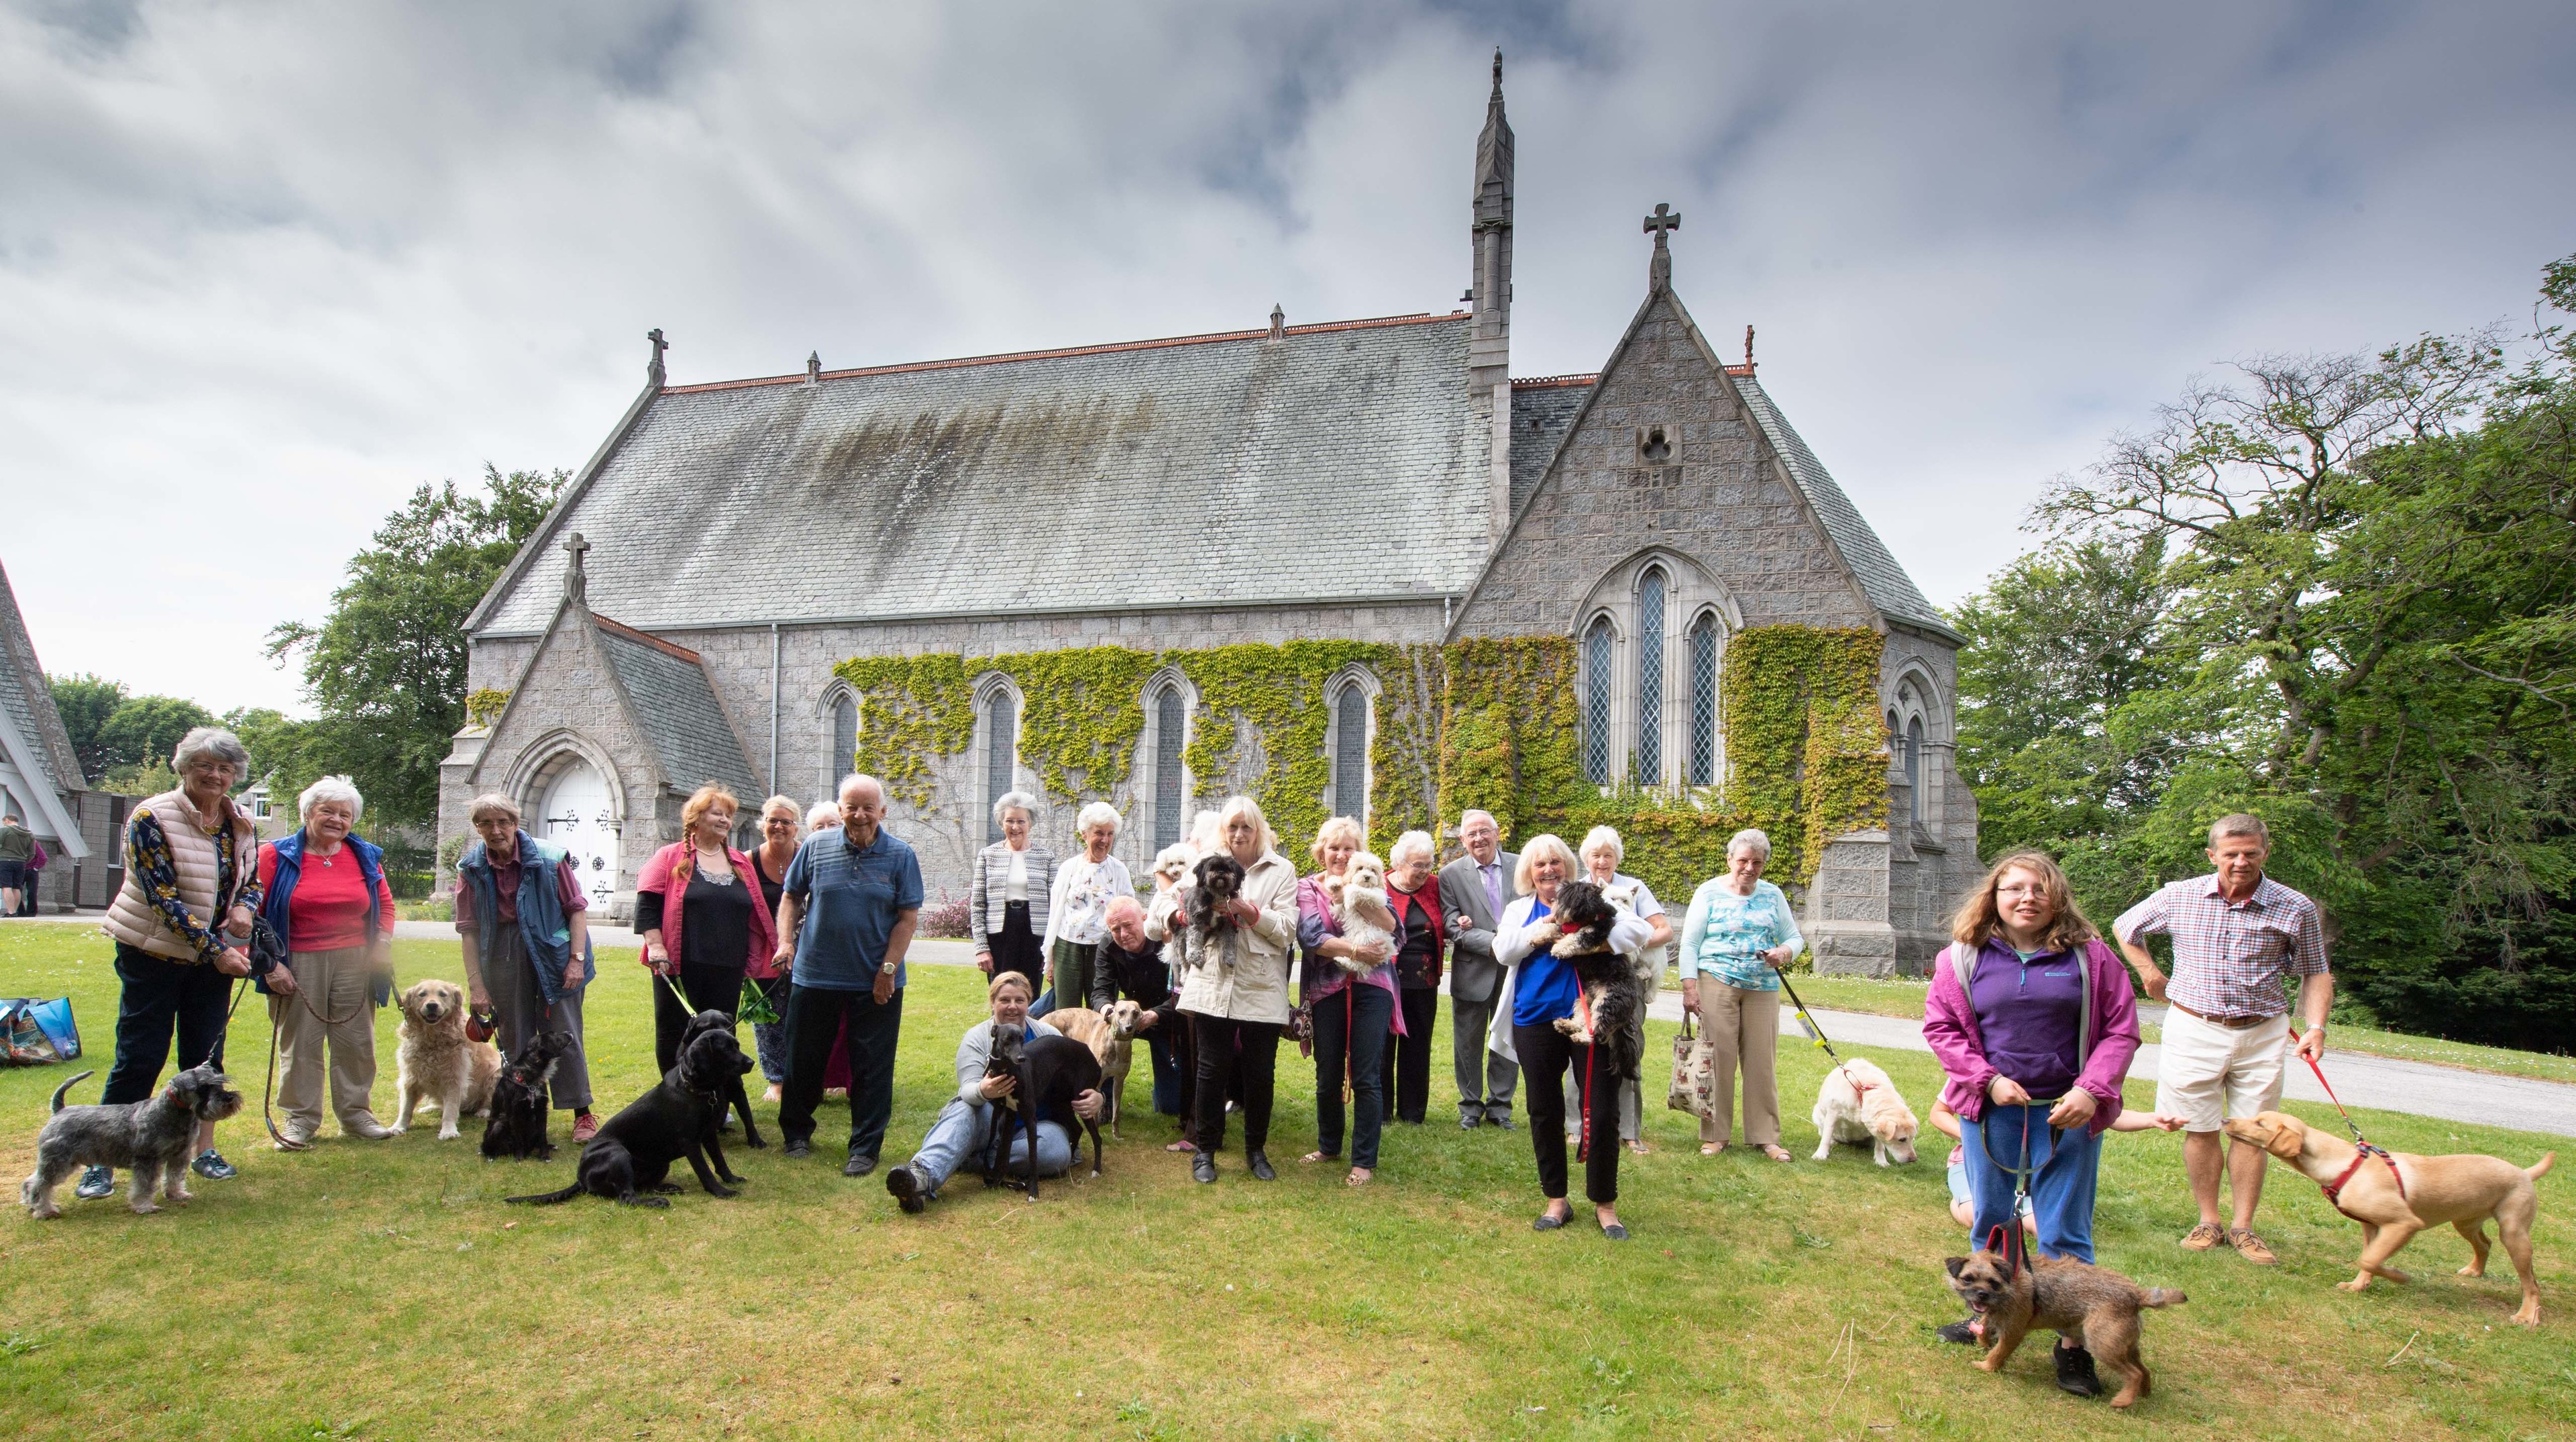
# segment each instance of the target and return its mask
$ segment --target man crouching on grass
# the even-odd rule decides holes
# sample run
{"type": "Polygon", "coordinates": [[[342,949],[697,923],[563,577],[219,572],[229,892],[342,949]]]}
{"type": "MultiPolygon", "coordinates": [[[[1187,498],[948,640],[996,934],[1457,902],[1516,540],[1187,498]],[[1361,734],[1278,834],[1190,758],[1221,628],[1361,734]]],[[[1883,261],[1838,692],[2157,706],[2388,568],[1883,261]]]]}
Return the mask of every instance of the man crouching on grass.
{"type": "MultiPolygon", "coordinates": [[[[887,1189],[906,1213],[921,1213],[947,1179],[971,1156],[980,1163],[992,1147],[995,1131],[995,1103],[1015,1090],[1015,1078],[987,1076],[992,1042],[992,1024],[979,1022],[966,1029],[956,1053],[957,1094],[946,1103],[913,1158],[887,1172],[887,1189]]],[[[992,1023],[1021,1028],[1024,1041],[1059,1034],[1054,1027],[1027,1017],[1032,998],[1027,979],[1016,971],[995,974],[988,989],[992,1023]]],[[[1037,1172],[1044,1177],[1064,1176],[1073,1165],[1073,1141],[1060,1123],[1040,1121],[1035,1134],[1037,1172]]],[[[1074,1099],[1074,1110],[1084,1119],[1097,1119],[1105,1104],[1098,1090],[1085,1090],[1074,1099]]],[[[1010,1167],[1024,1170],[1028,1164],[1032,1135],[1025,1129],[1015,1132],[1010,1167]]]]}

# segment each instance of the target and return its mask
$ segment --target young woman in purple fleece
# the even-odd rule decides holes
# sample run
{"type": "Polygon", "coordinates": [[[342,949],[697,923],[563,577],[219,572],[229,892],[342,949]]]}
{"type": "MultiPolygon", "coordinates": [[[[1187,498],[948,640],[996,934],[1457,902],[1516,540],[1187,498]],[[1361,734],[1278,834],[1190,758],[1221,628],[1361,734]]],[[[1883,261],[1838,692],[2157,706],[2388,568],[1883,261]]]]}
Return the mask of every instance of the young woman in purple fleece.
{"type": "MultiPolygon", "coordinates": [[[[2001,858],[1953,916],[1953,942],[1932,967],[1923,1035],[1948,1076],[1941,1099],[1960,1119],[1972,1207],[1971,1245],[2014,1225],[2016,1167],[2034,1167],[2029,1189],[2040,1254],[2093,1262],[2092,1224],[2101,1135],[2120,1116],[2124,1078],[2140,1041],[2128,972],[2074,903],[2064,871],[2044,853],[2020,852],[2001,858]]],[[[2085,1396],[2099,1391],[2089,1356],[2061,1341],[2057,1357],[2060,1386],[2085,1396]]]]}

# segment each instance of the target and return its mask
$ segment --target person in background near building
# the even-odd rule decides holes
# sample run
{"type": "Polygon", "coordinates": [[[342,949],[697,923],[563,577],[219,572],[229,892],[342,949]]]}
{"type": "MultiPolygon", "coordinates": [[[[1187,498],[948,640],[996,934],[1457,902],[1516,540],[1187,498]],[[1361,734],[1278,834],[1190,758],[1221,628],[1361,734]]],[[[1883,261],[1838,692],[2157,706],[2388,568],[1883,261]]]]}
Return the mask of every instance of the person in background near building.
{"type": "MultiPolygon", "coordinates": [[[[994,1148],[994,1103],[1012,1094],[1018,1078],[988,1076],[994,1025],[1020,1030],[1023,1043],[1061,1033],[1027,1015],[1031,1000],[1027,975],[1011,968],[996,973],[987,985],[991,1021],[979,1021],[966,1028],[955,1057],[956,1092],[946,1101],[911,1160],[887,1170],[886,1187],[905,1214],[920,1214],[961,1164],[989,1160],[994,1148]]],[[[1007,1165],[1023,1176],[1034,1151],[1036,1170],[1041,1176],[1062,1176],[1074,1163],[1074,1139],[1058,1121],[1044,1120],[1031,1129],[1015,1129],[1007,1165]]],[[[1072,1100],[1077,1117],[1097,1120],[1105,1102],[1099,1091],[1086,1089],[1072,1100]]]]}
{"type": "Polygon", "coordinates": [[[1338,1159],[1342,1148],[1346,1089],[1352,1098],[1351,1168],[1345,1180],[1354,1187],[1369,1183],[1377,1163],[1385,1105],[1383,1054],[1395,1019],[1396,991],[1390,943],[1357,943],[1342,936],[1326,886],[1344,877],[1351,858],[1364,849],[1364,834],[1355,819],[1336,816],[1322,823],[1310,848],[1321,869],[1296,883],[1301,999],[1313,1022],[1311,1048],[1316,1069],[1318,1149],[1299,1158],[1310,1165],[1338,1159]],[[1360,963],[1364,969],[1354,974],[1344,960],[1360,963]]]}
{"type": "MultiPolygon", "coordinates": [[[[765,801],[761,812],[762,843],[751,855],[764,903],[774,921],[782,895],[784,878],[802,840],[800,811],[792,799],[778,794],[765,801]]],[[[763,1101],[773,1103],[780,1101],[789,1063],[784,1017],[790,983],[790,968],[778,967],[764,954],[766,976],[758,984],[780,1022],[755,1024],[753,1029],[759,1065],[768,1084],[763,1101]]]]}
{"type": "Polygon", "coordinates": [[[1056,879],[1057,863],[1051,851],[1031,839],[1037,802],[1029,793],[1013,790],[993,804],[993,813],[1004,839],[981,849],[969,885],[968,925],[976,937],[975,962],[988,978],[1007,970],[1024,974],[1035,991],[1048,969],[1040,941],[1051,925],[1050,894],[1056,879]]]}
{"type": "Polygon", "coordinates": [[[1702,1030],[1697,1063],[1710,1069],[1713,1079],[1712,1112],[1701,1119],[1701,1154],[1713,1156],[1731,1144],[1736,1076],[1742,1072],[1745,1140],[1775,1162],[1789,1163],[1791,1156],[1781,1145],[1775,1062],[1779,1024],[1779,968],[1792,962],[1805,946],[1785,893],[1760,877],[1772,850],[1766,833],[1748,827],[1729,839],[1726,874],[1705,881],[1695,890],[1685,919],[1681,966],[1684,1009],[1697,1014],[1702,1030]]]}
{"type": "Polygon", "coordinates": [[[639,875],[633,925],[642,943],[641,959],[653,976],[656,1069],[665,1075],[677,1065],[680,1041],[692,1017],[711,1010],[736,1018],[745,981],[764,981],[774,974],[779,947],[772,915],[759,885],[753,858],[728,844],[737,812],[736,798],[722,785],[708,782],[682,805],[683,838],[658,850],[639,875]]]}
{"type": "MultiPolygon", "coordinates": [[[[1162,957],[1177,988],[1186,960],[1185,926],[1171,925],[1173,914],[1185,898],[1192,868],[1200,855],[1186,842],[1177,842],[1157,854],[1152,871],[1154,891],[1147,908],[1145,934],[1150,942],[1159,935],[1162,957]]],[[[1177,1000],[1164,1022],[1173,1052],[1180,1137],[1165,1147],[1167,1151],[1186,1153],[1196,1150],[1194,1102],[1198,1064],[1194,1029],[1187,1012],[1179,1009],[1177,1000]]]]}
{"type": "Polygon", "coordinates": [[[832,801],[821,801],[808,808],[804,818],[806,834],[810,835],[841,828],[842,820],[838,805],[832,801]]]}
{"type": "Polygon", "coordinates": [[[278,1044],[277,1102],[288,1114],[277,1145],[281,1151],[307,1147],[320,1132],[326,1064],[332,1105],[343,1135],[372,1140],[393,1135],[371,1112],[371,1091],[376,1072],[373,981],[391,970],[390,945],[397,916],[378,848],[353,834],[364,800],[348,777],[326,775],[297,797],[300,830],[260,848],[259,879],[268,926],[287,943],[291,995],[262,982],[278,1044]]]}
{"type": "Polygon", "coordinates": [[[1421,1125],[1426,1119],[1431,1050],[1447,934],[1436,877],[1436,845],[1428,832],[1416,830],[1401,834],[1390,849],[1387,865],[1388,899],[1400,925],[1394,969],[1399,1007],[1393,1036],[1384,1050],[1383,1084],[1389,1116],[1404,1124],[1421,1125]]]}
{"type": "MultiPolygon", "coordinates": [[[[114,1063],[101,1095],[103,1104],[134,1103],[153,1096],[176,1030],[178,1070],[220,1061],[233,979],[254,973],[245,949],[261,899],[255,824],[228,796],[249,765],[247,750],[230,730],[198,726],[179,741],[170,763],[179,787],[136,803],[125,833],[126,876],[101,925],[115,944],[114,963],[121,985],[114,1063]]],[[[238,1174],[213,1148],[213,1124],[199,1128],[192,1167],[201,1176],[221,1180],[238,1174]]],[[[106,1197],[115,1191],[111,1168],[87,1168],[76,1192],[84,1198],[106,1197]]],[[[273,990],[292,995],[295,980],[291,972],[270,975],[273,990]]]]}
{"type": "Polygon", "coordinates": [[[587,900],[576,869],[561,848],[532,837],[522,829],[519,804],[505,793],[489,792],[469,803],[469,819],[478,839],[467,844],[456,862],[455,925],[460,937],[471,1005],[497,1021],[496,1039],[504,1056],[515,1056],[539,1030],[569,1032],[575,1045],[558,1061],[550,1087],[552,1107],[574,1111],[572,1139],[585,1144],[597,1131],[584,1041],[583,1000],[596,968],[588,936],[587,900]]]}
{"type": "Polygon", "coordinates": [[[1494,928],[1510,899],[1519,857],[1500,848],[1501,833],[1494,817],[1478,809],[1464,812],[1458,830],[1467,854],[1449,863],[1440,873],[1440,903],[1452,937],[1450,988],[1453,1024],[1453,1067],[1462,1129],[1488,1123],[1509,1130],[1518,1069],[1507,1055],[1486,1045],[1493,1020],[1494,994],[1505,970],[1494,955],[1494,928]]]}
{"type": "Polygon", "coordinates": [[[1041,935],[1053,982],[1031,1011],[1040,1018],[1057,1005],[1078,1005],[1087,996],[1094,952],[1106,937],[1106,907],[1113,898],[1135,895],[1133,882],[1122,860],[1110,853],[1122,821],[1118,812],[1105,802],[1091,802],[1080,811],[1076,824],[1084,851],[1056,867],[1041,935]]]}
{"type": "Polygon", "coordinates": [[[39,900],[42,872],[51,859],[40,840],[31,839],[30,854],[24,866],[24,878],[21,890],[21,900],[16,915],[29,918],[39,915],[39,900]]]}
{"type": "Polygon", "coordinates": [[[886,805],[882,783],[866,774],[852,774],[838,788],[842,829],[811,836],[799,851],[786,878],[779,936],[803,941],[781,940],[776,961],[795,966],[788,1018],[792,1062],[778,1121],[790,1158],[810,1155],[815,1107],[823,1091],[825,1065],[836,1035],[846,1020],[849,1038],[851,1127],[844,1176],[863,1177],[874,1170],[889,1117],[906,977],[905,960],[925,893],[914,848],[881,828],[886,805]]]}
{"type": "MultiPolygon", "coordinates": [[[[1567,1142],[1560,1087],[1568,1070],[1584,1080],[1579,1093],[1591,1137],[1585,1156],[1587,1197],[1595,1206],[1597,1223],[1612,1242],[1629,1239],[1615,1209],[1620,1148],[1615,1144],[1616,1088],[1597,1060],[1597,1048],[1573,1043],[1554,1023],[1573,1016],[1582,986],[1572,964],[1552,951],[1564,928],[1552,913],[1562,887],[1576,873],[1577,860],[1559,837],[1544,833],[1531,839],[1520,854],[1514,885],[1521,895],[1506,908],[1496,930],[1495,955],[1510,971],[1499,991],[1491,1045],[1508,1047],[1527,1078],[1532,1142],[1546,1209],[1532,1224],[1540,1232],[1562,1228],[1572,1215],[1567,1198],[1567,1142]]],[[[1620,913],[1609,931],[1609,949],[1625,955],[1642,945],[1649,928],[1632,913],[1620,913]]]]}
{"type": "MultiPolygon", "coordinates": [[[[1667,948],[1674,938],[1670,920],[1645,882],[1616,870],[1624,855],[1623,841],[1614,829],[1603,824],[1588,831],[1577,850],[1585,880],[1602,889],[1623,888],[1628,891],[1630,908],[1651,928],[1647,939],[1629,958],[1643,980],[1650,1000],[1659,985],[1667,948]]],[[[1620,1141],[1641,1155],[1652,1150],[1642,1137],[1641,1080],[1632,1078],[1620,1084],[1618,1099],[1620,1141]]],[[[1644,1015],[1641,1010],[1632,1029],[1631,1047],[1641,1056],[1644,1050],[1644,1015]]],[[[1568,1091],[1569,1114],[1575,1105],[1568,1091]]]]}
{"type": "MultiPolygon", "coordinates": [[[[825,1068],[823,1098],[829,1100],[846,1099],[849,1077],[847,1029],[846,1019],[839,1025],[825,1068]]],[[[804,815],[807,836],[840,830],[843,824],[838,805],[829,800],[817,802],[804,815]]],[[[781,929],[781,942],[794,942],[798,940],[794,933],[781,929]]],[[[778,1004],[782,1019],[787,1015],[784,1002],[778,1004]]],[[[782,979],[787,979],[788,968],[780,968],[782,979]]],[[[780,914],[773,908],[774,919],[780,914]]]]}
{"type": "Polygon", "coordinates": [[[2287,978],[2297,977],[2305,1026],[2295,1049],[2312,1063],[2321,1058],[2333,986],[2320,910],[2311,899],[2263,874],[2269,855],[2268,829],[2255,815],[2235,814],[2220,818],[2210,829],[2207,854],[2213,874],[2167,884],[2115,920],[2114,935],[2152,998],[2170,1003],[2163,1030],[2156,1110],[2185,1117],[2184,1161],[2200,1219],[2179,1244],[2201,1252],[2224,1240],[2251,1263],[2271,1265],[2277,1257],[2251,1227],[2263,1187],[2266,1154],[2247,1142],[2222,1142],[2221,1123],[2278,1107],[2289,1040],[2287,978]],[[2150,935],[2171,936],[2174,963],[2170,983],[2141,940],[2150,935]],[[2232,1214],[2223,1227],[2219,1208],[2222,1170],[2231,1174],[2232,1214]]]}
{"type": "Polygon", "coordinates": [[[1117,897],[1108,905],[1108,937],[1095,954],[1088,1000],[1093,1009],[1111,1009],[1121,1000],[1132,1000],[1139,1006],[1138,1033],[1148,1045],[1152,1072],[1151,1105],[1158,1114],[1178,1116],[1182,1104],[1173,1037],[1180,1020],[1179,999],[1162,944],[1146,936],[1146,913],[1134,897],[1117,897]]]}
{"type": "MultiPolygon", "coordinates": [[[[1278,1040],[1289,1019],[1288,982],[1290,950],[1297,937],[1297,878],[1292,866],[1276,851],[1277,839],[1256,802],[1239,794],[1224,803],[1218,830],[1227,854],[1246,870],[1240,890],[1222,909],[1227,926],[1212,938],[1187,925],[1184,910],[1163,916],[1165,932],[1178,931],[1186,937],[1181,1006],[1190,1018],[1198,1053],[1192,1169],[1194,1181],[1211,1184],[1216,1178],[1214,1155],[1223,1146],[1228,1086],[1240,1076],[1247,1167],[1256,1180],[1272,1181],[1276,1175],[1266,1156],[1278,1040]]],[[[1148,937],[1156,935],[1149,917],[1148,937]]]]}
{"type": "Polygon", "coordinates": [[[27,874],[30,859],[37,848],[36,840],[15,812],[0,812],[0,916],[15,916],[19,914],[22,901],[34,889],[27,874]]]}

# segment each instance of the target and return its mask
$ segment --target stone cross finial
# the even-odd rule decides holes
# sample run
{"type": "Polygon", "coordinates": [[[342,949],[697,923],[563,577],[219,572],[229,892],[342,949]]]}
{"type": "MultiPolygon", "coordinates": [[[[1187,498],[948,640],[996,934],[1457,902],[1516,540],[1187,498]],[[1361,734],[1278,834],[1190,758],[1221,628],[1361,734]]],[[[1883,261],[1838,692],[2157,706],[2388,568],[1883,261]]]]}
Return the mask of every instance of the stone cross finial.
{"type": "Polygon", "coordinates": [[[657,327],[648,332],[648,338],[652,348],[652,354],[648,366],[648,381],[657,387],[664,384],[666,373],[664,354],[667,349],[667,342],[661,329],[657,327]]]}
{"type": "Polygon", "coordinates": [[[811,351],[806,366],[806,379],[809,384],[819,384],[820,372],[819,351],[811,351]]]}
{"type": "Polygon", "coordinates": [[[593,546],[578,532],[572,532],[562,546],[569,558],[569,566],[565,578],[565,592],[570,600],[586,606],[586,554],[593,546]]]}
{"type": "Polygon", "coordinates": [[[1749,323],[1746,327],[1744,340],[1745,368],[1750,372],[1754,366],[1754,344],[1755,328],[1749,323]]]}
{"type": "Polygon", "coordinates": [[[1498,46],[1495,51],[1492,66],[1492,99],[1499,99],[1501,95],[1503,50],[1498,46]]]}
{"type": "Polygon", "coordinates": [[[1269,336],[1273,339],[1284,338],[1284,310],[1276,301],[1269,318],[1269,336]]]}
{"type": "Polygon", "coordinates": [[[1650,261],[1650,287],[1656,290],[1668,289],[1670,284],[1671,263],[1667,240],[1668,233],[1681,225],[1681,213],[1672,211],[1667,203],[1659,202],[1654,212],[1645,218],[1643,228],[1645,233],[1652,235],[1654,248],[1650,261]]]}

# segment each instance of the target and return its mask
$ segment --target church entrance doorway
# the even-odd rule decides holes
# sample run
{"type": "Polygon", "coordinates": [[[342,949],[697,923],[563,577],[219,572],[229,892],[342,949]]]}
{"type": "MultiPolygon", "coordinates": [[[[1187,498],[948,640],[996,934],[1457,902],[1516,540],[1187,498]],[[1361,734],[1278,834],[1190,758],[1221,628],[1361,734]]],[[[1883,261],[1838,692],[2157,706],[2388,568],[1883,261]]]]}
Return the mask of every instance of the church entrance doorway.
{"type": "Polygon", "coordinates": [[[605,777],[587,760],[575,758],[550,782],[540,808],[540,837],[564,849],[589,897],[594,916],[602,916],[617,888],[616,845],[618,830],[605,777]]]}

